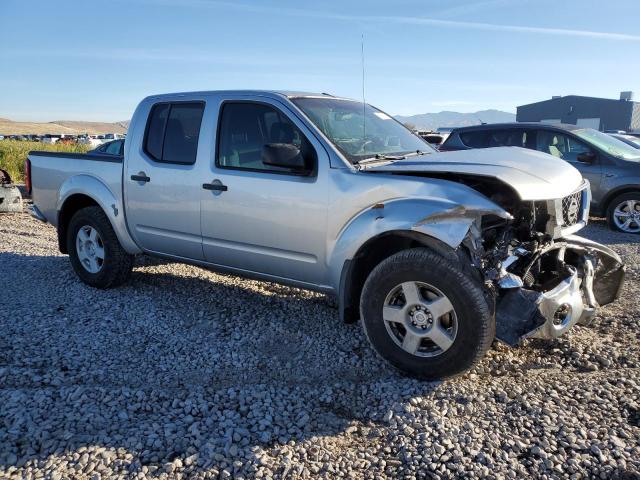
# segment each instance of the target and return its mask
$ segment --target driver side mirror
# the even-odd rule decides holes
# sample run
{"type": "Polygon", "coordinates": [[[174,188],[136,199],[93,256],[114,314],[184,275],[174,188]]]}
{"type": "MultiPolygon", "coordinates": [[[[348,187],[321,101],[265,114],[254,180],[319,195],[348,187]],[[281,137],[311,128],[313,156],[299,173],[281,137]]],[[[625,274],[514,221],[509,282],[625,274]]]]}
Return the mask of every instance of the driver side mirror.
{"type": "Polygon", "coordinates": [[[262,146],[261,158],[264,165],[278,167],[287,169],[296,174],[303,175],[309,174],[310,172],[300,148],[293,144],[287,143],[269,143],[262,146]]]}
{"type": "Polygon", "coordinates": [[[583,163],[587,163],[590,164],[594,162],[596,158],[596,156],[595,152],[589,151],[591,152],[580,153],[582,154],[577,155],[576,160],[583,163]]]}

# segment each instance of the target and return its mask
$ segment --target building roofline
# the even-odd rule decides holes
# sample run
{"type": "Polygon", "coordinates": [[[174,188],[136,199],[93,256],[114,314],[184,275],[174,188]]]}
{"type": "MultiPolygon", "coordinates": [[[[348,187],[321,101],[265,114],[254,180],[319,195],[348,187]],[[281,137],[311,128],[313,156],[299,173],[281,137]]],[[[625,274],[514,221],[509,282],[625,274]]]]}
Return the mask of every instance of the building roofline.
{"type": "Polygon", "coordinates": [[[537,105],[542,103],[555,102],[560,101],[566,99],[587,99],[592,100],[612,102],[619,103],[628,103],[633,104],[640,105],[640,102],[625,100],[607,98],[586,96],[580,95],[567,95],[565,96],[561,96],[557,98],[552,98],[535,102],[530,103],[518,106],[517,108],[525,107],[533,105],[537,105]]]}

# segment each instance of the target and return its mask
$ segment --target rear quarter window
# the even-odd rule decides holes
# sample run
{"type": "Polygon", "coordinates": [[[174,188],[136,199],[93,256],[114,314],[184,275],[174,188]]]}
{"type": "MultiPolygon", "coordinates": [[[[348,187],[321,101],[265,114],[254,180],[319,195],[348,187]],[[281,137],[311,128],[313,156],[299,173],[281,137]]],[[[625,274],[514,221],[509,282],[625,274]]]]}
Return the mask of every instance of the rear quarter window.
{"type": "Polygon", "coordinates": [[[489,136],[487,131],[470,131],[460,133],[460,138],[463,144],[468,147],[473,148],[484,148],[488,146],[488,140],[489,136]]]}
{"type": "Polygon", "coordinates": [[[168,112],[169,112],[170,104],[160,104],[154,106],[151,111],[148,119],[146,139],[145,140],[145,151],[153,158],[157,160],[162,159],[162,153],[164,134],[168,112]]]}

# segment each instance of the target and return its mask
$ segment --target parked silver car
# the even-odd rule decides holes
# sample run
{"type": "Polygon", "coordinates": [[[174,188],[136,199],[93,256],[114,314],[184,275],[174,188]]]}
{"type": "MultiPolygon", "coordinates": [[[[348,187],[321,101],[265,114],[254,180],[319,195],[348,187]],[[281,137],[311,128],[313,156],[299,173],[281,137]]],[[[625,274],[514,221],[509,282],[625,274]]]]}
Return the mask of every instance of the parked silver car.
{"type": "MultiPolygon", "coordinates": [[[[69,254],[73,268],[84,283],[106,289],[127,281],[136,255],[143,253],[242,275],[337,295],[340,317],[351,323],[361,318],[366,335],[377,352],[395,366],[421,378],[441,378],[466,370],[482,357],[496,337],[513,344],[526,337],[556,338],[577,323],[589,323],[598,306],[615,301],[625,272],[619,256],[606,247],[574,235],[587,223],[590,198],[589,184],[574,167],[552,156],[524,149],[504,148],[442,154],[382,111],[356,101],[322,94],[257,91],[222,91],[149,96],[140,103],[132,119],[123,156],[31,152],[26,168],[28,183],[33,185],[33,215],[57,226],[60,251],[69,254]]],[[[238,322],[252,321],[239,314],[238,322]]]]}

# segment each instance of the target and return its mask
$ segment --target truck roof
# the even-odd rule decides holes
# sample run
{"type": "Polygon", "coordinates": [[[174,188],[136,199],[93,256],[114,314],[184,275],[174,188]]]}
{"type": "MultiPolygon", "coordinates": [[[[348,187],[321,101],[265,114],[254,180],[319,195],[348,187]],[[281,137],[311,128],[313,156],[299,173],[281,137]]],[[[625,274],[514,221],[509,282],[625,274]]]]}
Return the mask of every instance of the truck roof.
{"type": "Polygon", "coordinates": [[[157,99],[183,97],[212,94],[241,95],[255,95],[275,98],[280,97],[293,98],[306,97],[335,98],[343,100],[357,101],[349,98],[336,96],[326,93],[319,93],[299,91],[273,90],[211,90],[207,91],[175,92],[174,93],[156,94],[145,97],[148,99],[157,99]]]}

